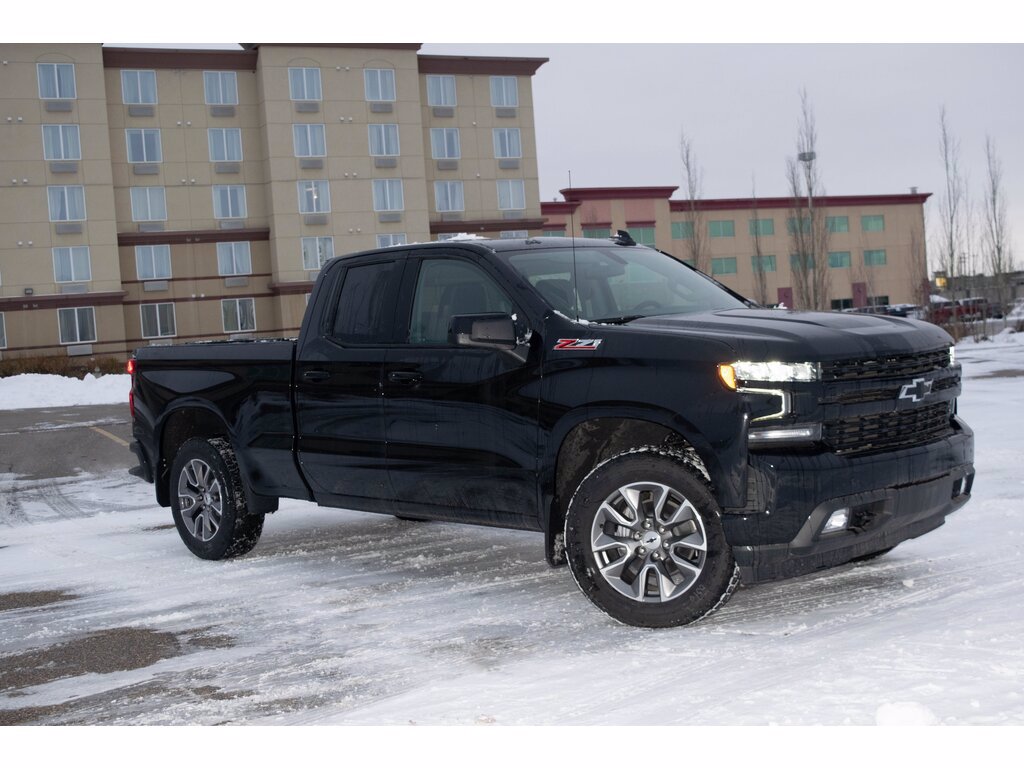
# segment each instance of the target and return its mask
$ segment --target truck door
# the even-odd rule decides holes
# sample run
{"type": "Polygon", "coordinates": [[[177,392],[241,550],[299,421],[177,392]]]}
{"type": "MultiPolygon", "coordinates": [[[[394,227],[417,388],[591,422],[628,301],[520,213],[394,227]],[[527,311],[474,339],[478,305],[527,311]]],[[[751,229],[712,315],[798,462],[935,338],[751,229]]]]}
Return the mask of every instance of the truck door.
{"type": "Polygon", "coordinates": [[[372,509],[390,494],[386,467],[381,378],[386,346],[393,337],[395,308],[405,260],[389,257],[347,265],[334,283],[335,289],[317,301],[322,305],[317,318],[306,327],[295,365],[298,459],[317,501],[328,505],[372,509]]]}
{"type": "Polygon", "coordinates": [[[524,318],[494,275],[472,257],[431,251],[430,257],[411,259],[406,269],[397,323],[399,343],[387,353],[384,370],[385,415],[391,485],[396,498],[406,512],[429,508],[432,517],[535,529],[538,515],[537,477],[539,342],[517,356],[509,351],[450,345],[447,332],[453,316],[498,313],[524,318]]]}

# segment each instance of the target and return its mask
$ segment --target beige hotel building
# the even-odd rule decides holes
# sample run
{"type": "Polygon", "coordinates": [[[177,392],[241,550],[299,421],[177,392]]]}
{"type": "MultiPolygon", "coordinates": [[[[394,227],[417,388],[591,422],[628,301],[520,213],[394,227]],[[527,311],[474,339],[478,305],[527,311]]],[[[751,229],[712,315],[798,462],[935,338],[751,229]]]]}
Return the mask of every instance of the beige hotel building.
{"type": "MultiPolygon", "coordinates": [[[[708,272],[744,295],[793,306],[789,198],[701,200],[697,217],[687,202],[670,199],[677,187],[564,189],[562,202],[540,203],[532,77],[547,59],[419,55],[419,44],[247,45],[240,50],[107,49],[98,44],[2,44],[0,48],[0,358],[59,355],[122,358],[138,346],[204,339],[295,336],[313,283],[325,258],[381,246],[441,239],[459,231],[496,237],[576,234],[605,237],[620,229],[685,261],[694,226],[707,233],[708,272]]],[[[923,267],[923,207],[927,194],[819,198],[829,218],[829,288],[834,308],[919,301],[923,267]]]]}

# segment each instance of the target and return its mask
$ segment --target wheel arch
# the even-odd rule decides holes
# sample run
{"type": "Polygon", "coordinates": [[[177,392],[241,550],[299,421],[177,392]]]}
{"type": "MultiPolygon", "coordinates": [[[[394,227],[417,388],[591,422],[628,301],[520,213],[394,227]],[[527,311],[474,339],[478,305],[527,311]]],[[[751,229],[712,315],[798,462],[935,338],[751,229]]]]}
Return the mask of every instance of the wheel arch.
{"type": "Polygon", "coordinates": [[[157,501],[162,506],[170,506],[169,478],[173,462],[180,447],[191,438],[198,437],[207,439],[221,437],[233,444],[231,433],[222,416],[208,405],[201,402],[188,402],[177,405],[166,414],[156,430],[156,440],[158,447],[158,454],[155,475],[157,501]]]}

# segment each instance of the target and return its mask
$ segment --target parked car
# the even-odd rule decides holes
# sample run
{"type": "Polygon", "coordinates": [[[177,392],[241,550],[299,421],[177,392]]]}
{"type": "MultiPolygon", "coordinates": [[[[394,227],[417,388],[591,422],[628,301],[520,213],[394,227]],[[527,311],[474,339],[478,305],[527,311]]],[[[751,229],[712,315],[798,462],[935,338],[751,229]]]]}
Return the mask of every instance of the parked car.
{"type": "Polygon", "coordinates": [[[890,305],[888,308],[888,314],[899,317],[910,317],[916,319],[922,319],[924,312],[920,305],[905,303],[890,305]]]}
{"type": "Polygon", "coordinates": [[[992,316],[989,304],[986,298],[980,297],[961,299],[957,301],[958,309],[958,316],[965,321],[971,321],[984,319],[992,316]]]}

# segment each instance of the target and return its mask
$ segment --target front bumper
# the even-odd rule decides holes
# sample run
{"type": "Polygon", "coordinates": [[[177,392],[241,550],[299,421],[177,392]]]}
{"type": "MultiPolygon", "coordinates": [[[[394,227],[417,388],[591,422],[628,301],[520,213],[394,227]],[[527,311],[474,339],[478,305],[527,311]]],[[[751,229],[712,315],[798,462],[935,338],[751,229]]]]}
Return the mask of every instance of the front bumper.
{"type": "Polygon", "coordinates": [[[969,499],[974,477],[972,431],[956,418],[954,435],[925,445],[870,456],[846,457],[828,453],[750,453],[749,512],[723,515],[722,522],[745,584],[796,576],[827,568],[888,548],[932,530],[969,499]],[[830,515],[841,507],[852,510],[848,528],[833,533],[821,533],[830,515]]]}

